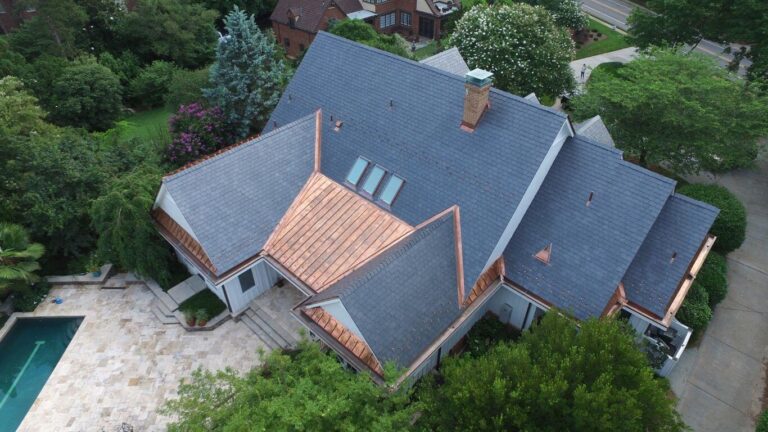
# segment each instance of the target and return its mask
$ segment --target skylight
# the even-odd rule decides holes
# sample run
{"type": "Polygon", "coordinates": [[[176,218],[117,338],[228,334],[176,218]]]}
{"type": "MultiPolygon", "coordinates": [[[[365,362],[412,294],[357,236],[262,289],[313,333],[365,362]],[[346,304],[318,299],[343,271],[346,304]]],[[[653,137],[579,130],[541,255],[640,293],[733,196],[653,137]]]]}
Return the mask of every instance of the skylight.
{"type": "Polygon", "coordinates": [[[346,181],[356,186],[359,182],[369,163],[367,160],[362,158],[363,157],[358,157],[346,178],[346,181]]]}
{"type": "Polygon", "coordinates": [[[362,189],[370,195],[374,195],[385,173],[384,169],[377,165],[371,169],[371,170],[363,185],[362,189]]]}
{"type": "Polygon", "coordinates": [[[390,177],[379,196],[379,199],[388,205],[391,205],[394,200],[397,196],[399,191],[404,183],[403,179],[393,174],[390,177]]]}

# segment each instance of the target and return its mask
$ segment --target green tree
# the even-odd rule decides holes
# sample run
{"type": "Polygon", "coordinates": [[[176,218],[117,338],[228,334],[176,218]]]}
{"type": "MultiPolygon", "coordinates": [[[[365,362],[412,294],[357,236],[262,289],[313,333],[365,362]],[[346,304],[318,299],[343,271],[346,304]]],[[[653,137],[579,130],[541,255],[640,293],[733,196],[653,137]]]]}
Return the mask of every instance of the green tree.
{"type": "Polygon", "coordinates": [[[576,84],[569,65],[574,53],[574,44],[566,30],[556,25],[550,13],[540,7],[534,7],[524,4],[489,6],[479,5],[466,12],[456,25],[456,29],[450,38],[450,44],[455,45],[471,68],[481,68],[494,73],[494,86],[516,94],[524,95],[534,91],[540,95],[556,96],[571,91],[576,84]]]}
{"type": "Polygon", "coordinates": [[[14,288],[27,286],[40,280],[36,273],[40,268],[38,261],[43,255],[45,250],[42,244],[30,242],[29,235],[23,227],[19,225],[6,223],[0,223],[0,294],[14,288]]]}
{"type": "Polygon", "coordinates": [[[605,122],[618,146],[647,166],[663,163],[679,173],[690,173],[702,170],[720,172],[751,164],[757,155],[758,140],[768,132],[768,98],[754,94],[743,82],[733,77],[713,60],[697,53],[685,55],[669,50],[656,50],[642,55],[611,74],[601,74],[599,80],[590,81],[586,92],[572,101],[575,118],[583,119],[599,114],[605,122]]]}
{"type": "Polygon", "coordinates": [[[271,33],[264,34],[257,26],[254,18],[235,8],[225,19],[227,35],[221,39],[216,50],[216,61],[210,69],[210,83],[214,86],[203,90],[203,94],[211,105],[220,107],[227,122],[238,138],[243,138],[261,129],[278,101],[287,78],[288,70],[271,33]]]}
{"type": "Polygon", "coordinates": [[[6,38],[0,38],[0,78],[11,75],[12,76],[23,76],[27,66],[25,58],[11,49],[9,44],[6,38]]]}
{"type": "Polygon", "coordinates": [[[194,70],[178,69],[174,72],[165,101],[168,108],[174,111],[178,109],[180,105],[188,105],[197,102],[203,102],[202,89],[208,86],[209,68],[194,70]]]}
{"type": "Polygon", "coordinates": [[[9,35],[9,40],[14,51],[18,52],[29,60],[45,54],[69,58],[74,58],[82,52],[83,30],[88,20],[87,12],[73,0],[27,0],[19,5],[35,4],[36,14],[33,18],[24,21],[20,27],[9,35]]]}
{"type": "Polygon", "coordinates": [[[26,137],[46,132],[52,128],[44,122],[45,113],[38,105],[37,99],[26,91],[22,82],[16,77],[8,76],[0,79],[0,135],[7,138],[21,136],[26,137]]]}
{"type": "Polygon", "coordinates": [[[64,58],[45,54],[38,57],[31,62],[22,76],[20,76],[24,83],[26,88],[30,90],[38,99],[40,104],[46,111],[50,112],[53,107],[51,90],[55,81],[60,78],[66,68],[71,66],[71,62],[64,58]]]}
{"type": "Polygon", "coordinates": [[[218,11],[221,17],[225,17],[232,10],[237,7],[247,13],[259,17],[269,15],[277,4],[277,0],[200,0],[206,8],[218,11]]]}
{"type": "Polygon", "coordinates": [[[60,76],[55,80],[51,89],[51,106],[50,119],[56,124],[85,128],[89,130],[105,130],[111,127],[119,116],[122,108],[121,99],[122,91],[119,80],[111,70],[91,60],[87,60],[79,64],[75,64],[65,69],[60,76]]]}
{"type": "Polygon", "coordinates": [[[150,212],[160,184],[161,174],[157,168],[150,166],[143,166],[130,173],[114,179],[107,187],[105,192],[93,201],[90,211],[93,227],[98,234],[97,247],[97,254],[102,261],[111,262],[122,268],[129,269],[142,276],[150,277],[166,287],[171,277],[169,270],[173,257],[166,242],[161,238],[151,220],[150,212]]]}
{"type": "Polygon", "coordinates": [[[425,383],[420,402],[424,414],[419,421],[428,430],[462,430],[485,431],[511,430],[568,431],[682,431],[685,427],[674,408],[674,401],[666,396],[667,384],[654,376],[645,355],[637,347],[631,330],[617,320],[591,319],[581,323],[579,330],[573,322],[556,312],[548,312],[532,330],[525,332],[518,343],[500,343],[486,355],[477,357],[464,356],[447,359],[442,368],[441,386],[429,381],[425,383]]]}
{"type": "Polygon", "coordinates": [[[578,30],[587,26],[588,22],[587,16],[581,9],[580,3],[574,0],[521,0],[525,3],[535,6],[540,6],[548,10],[552,15],[557,25],[571,29],[578,30]]]}
{"type": "Polygon", "coordinates": [[[317,431],[352,431],[359,430],[388,432],[407,429],[414,411],[406,406],[408,394],[401,392],[391,393],[375,384],[366,374],[354,374],[344,369],[334,355],[322,352],[317,343],[303,342],[295,352],[285,353],[275,350],[266,357],[263,365],[242,376],[230,370],[211,372],[196,370],[191,380],[180,385],[178,398],[167,402],[162,412],[176,419],[169,427],[169,431],[284,431],[288,430],[317,431]]]}
{"type": "Polygon", "coordinates": [[[689,327],[695,332],[700,332],[705,329],[712,317],[712,310],[710,306],[710,302],[708,293],[705,287],[700,284],[693,283],[682,305],[676,314],[676,318],[681,322],[689,327]]]}
{"type": "Polygon", "coordinates": [[[385,51],[407,58],[411,58],[410,49],[407,41],[397,34],[387,35],[379,33],[369,24],[357,19],[344,19],[346,20],[337,21],[332,24],[329,29],[330,33],[385,51]]]}
{"type": "Polygon", "coordinates": [[[132,50],[146,65],[156,60],[170,61],[184,68],[198,68],[209,64],[212,59],[217,35],[214,22],[218,15],[216,11],[207,9],[200,4],[190,0],[139,0],[134,11],[128,12],[117,26],[117,33],[121,46],[132,50]]]}
{"type": "Polygon", "coordinates": [[[154,61],[152,64],[142,69],[135,78],[132,79],[129,85],[127,93],[127,99],[132,107],[144,109],[159,107],[163,105],[172,83],[174,75],[177,69],[172,63],[161,61],[154,61]]]}
{"type": "Polygon", "coordinates": [[[677,192],[690,197],[705,202],[717,207],[720,211],[711,229],[711,233],[718,237],[712,249],[722,253],[728,253],[740,247],[745,240],[747,220],[745,207],[737,197],[725,187],[711,184],[689,184],[679,188],[677,192]]]}
{"type": "Polygon", "coordinates": [[[689,44],[695,47],[708,34],[712,35],[715,31],[715,15],[716,11],[705,6],[705,2],[694,0],[648,0],[647,6],[656,12],[641,8],[635,8],[627,20],[630,26],[630,37],[634,45],[643,48],[654,46],[689,44]]]}

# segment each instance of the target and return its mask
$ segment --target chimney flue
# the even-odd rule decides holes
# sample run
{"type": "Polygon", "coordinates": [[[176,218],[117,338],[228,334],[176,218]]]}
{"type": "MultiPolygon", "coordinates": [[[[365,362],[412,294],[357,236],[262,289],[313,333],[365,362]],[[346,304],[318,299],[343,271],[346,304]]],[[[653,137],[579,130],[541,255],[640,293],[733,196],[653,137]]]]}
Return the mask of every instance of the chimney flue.
{"type": "Polygon", "coordinates": [[[486,109],[490,108],[489,94],[492,83],[493,73],[480,69],[475,69],[465,74],[465,92],[463,116],[461,124],[462,129],[469,132],[473,132],[476,128],[480,120],[486,109]]]}

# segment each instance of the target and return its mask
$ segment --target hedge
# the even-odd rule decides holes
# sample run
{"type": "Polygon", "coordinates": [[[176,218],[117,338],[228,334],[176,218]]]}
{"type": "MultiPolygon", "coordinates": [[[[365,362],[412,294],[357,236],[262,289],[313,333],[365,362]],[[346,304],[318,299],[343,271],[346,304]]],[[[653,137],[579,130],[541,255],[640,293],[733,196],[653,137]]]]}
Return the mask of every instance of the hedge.
{"type": "Polygon", "coordinates": [[[768,410],[764,410],[761,414],[757,420],[756,425],[755,432],[768,432],[768,410]]]}
{"type": "Polygon", "coordinates": [[[701,284],[693,284],[693,285],[676,316],[678,320],[692,329],[696,332],[703,330],[712,318],[712,311],[709,305],[709,296],[707,292],[701,284]]]}
{"type": "Polygon", "coordinates": [[[694,283],[702,286],[707,291],[709,298],[709,304],[712,309],[725,298],[727,291],[727,264],[725,259],[722,255],[712,251],[708,256],[697,277],[694,283]]]}
{"type": "Polygon", "coordinates": [[[716,219],[711,229],[712,234],[718,237],[713,249],[722,253],[727,253],[739,248],[745,239],[746,227],[746,211],[743,205],[734,194],[724,187],[717,185],[689,184],[679,188],[677,192],[690,197],[708,203],[720,209],[720,213],[716,219]]]}

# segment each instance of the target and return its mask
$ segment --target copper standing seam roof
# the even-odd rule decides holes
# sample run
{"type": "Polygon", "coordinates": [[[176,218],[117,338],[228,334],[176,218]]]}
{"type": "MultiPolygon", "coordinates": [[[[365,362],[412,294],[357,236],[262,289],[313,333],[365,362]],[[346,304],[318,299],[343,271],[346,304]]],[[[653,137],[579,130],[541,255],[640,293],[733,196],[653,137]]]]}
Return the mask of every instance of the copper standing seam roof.
{"type": "Polygon", "coordinates": [[[351,353],[365,364],[372,370],[383,377],[383,368],[370,349],[367,344],[338,321],[321,307],[316,307],[303,310],[302,312],[342,345],[351,353]]]}
{"type": "Polygon", "coordinates": [[[167,233],[169,237],[176,240],[188,253],[213,274],[217,274],[217,270],[197,240],[193,237],[170,216],[162,209],[158,207],[151,211],[151,215],[161,229],[167,233]]]}
{"type": "Polygon", "coordinates": [[[398,219],[376,205],[320,173],[314,173],[281,220],[263,250],[316,292],[320,292],[340,277],[377,254],[390,244],[413,231],[413,227],[398,219]]]}

